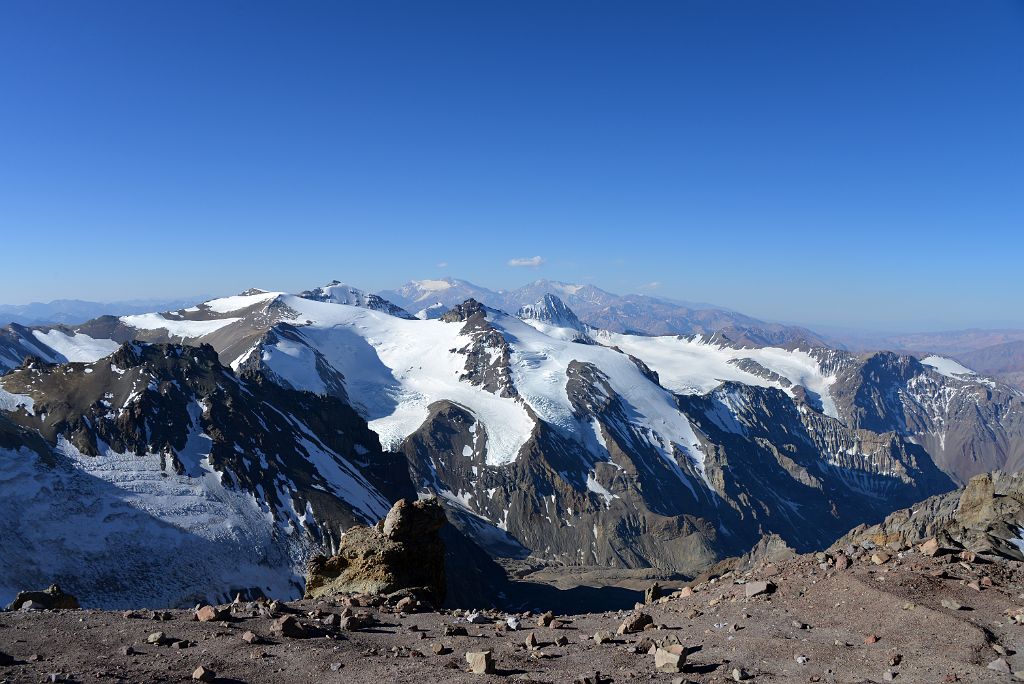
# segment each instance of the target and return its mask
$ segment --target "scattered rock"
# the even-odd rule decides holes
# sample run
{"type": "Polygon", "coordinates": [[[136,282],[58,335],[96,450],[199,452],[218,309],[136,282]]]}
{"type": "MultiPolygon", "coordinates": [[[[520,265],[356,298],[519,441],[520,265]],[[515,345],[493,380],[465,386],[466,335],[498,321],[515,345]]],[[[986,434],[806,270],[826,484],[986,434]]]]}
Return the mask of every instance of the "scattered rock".
{"type": "Polygon", "coordinates": [[[168,640],[164,632],[155,632],[150,634],[149,634],[146,640],[147,643],[153,645],[162,645],[167,644],[168,640]]]}
{"type": "Polygon", "coordinates": [[[635,633],[643,631],[649,625],[653,625],[653,620],[651,616],[642,612],[637,612],[626,617],[617,630],[617,634],[621,635],[635,633]]]}
{"type": "Polygon", "coordinates": [[[605,630],[602,630],[595,633],[593,639],[595,643],[600,644],[611,642],[612,638],[611,633],[605,630]]]}
{"type": "Polygon", "coordinates": [[[445,655],[451,653],[451,648],[450,648],[439,642],[432,644],[431,649],[435,655],[445,655]]]}
{"type": "Polygon", "coordinates": [[[527,636],[525,640],[525,644],[529,649],[534,650],[538,648],[538,642],[534,633],[530,632],[527,636]]]}
{"type": "Polygon", "coordinates": [[[213,622],[226,620],[230,618],[230,611],[226,609],[219,609],[210,605],[204,605],[196,611],[195,616],[198,621],[203,622],[213,622]]]}
{"type": "Polygon", "coordinates": [[[663,590],[660,584],[656,582],[647,589],[645,590],[644,601],[647,604],[651,604],[659,600],[664,595],[663,590]]]}
{"type": "Polygon", "coordinates": [[[749,598],[761,595],[771,594],[775,591],[776,586],[773,582],[767,581],[754,581],[752,582],[748,582],[745,586],[745,596],[749,598]]]}
{"type": "Polygon", "coordinates": [[[871,555],[871,560],[873,564],[878,565],[882,565],[888,562],[891,558],[890,554],[884,551],[877,551],[871,555]]]}
{"type": "Polygon", "coordinates": [[[521,619],[515,616],[512,616],[506,619],[506,624],[508,628],[513,631],[517,631],[521,626],[521,619]]]}
{"type": "Polygon", "coordinates": [[[950,599],[944,599],[940,602],[942,606],[950,610],[958,611],[963,609],[963,605],[954,600],[950,599]]]}
{"type": "Polygon", "coordinates": [[[192,679],[196,681],[205,682],[213,682],[216,678],[216,672],[205,666],[201,665],[195,669],[192,674],[192,679]]]}
{"type": "Polygon", "coordinates": [[[258,644],[262,642],[261,638],[257,634],[250,630],[248,630],[242,634],[241,639],[245,642],[249,644],[258,644]]]}
{"type": "Polygon", "coordinates": [[[869,645],[877,643],[879,641],[879,637],[874,634],[868,634],[864,639],[864,643],[869,645]]]}
{"type": "Polygon", "coordinates": [[[491,651],[480,651],[478,652],[466,652],[466,660],[469,664],[471,672],[475,674],[494,674],[494,665],[491,651]]]}
{"type": "Polygon", "coordinates": [[[287,615],[279,618],[273,621],[270,627],[271,634],[282,637],[300,639],[315,636],[310,629],[302,624],[293,616],[287,615]]]}
{"type": "Polygon", "coordinates": [[[934,557],[940,554],[941,549],[938,540],[934,537],[932,537],[919,546],[919,550],[921,554],[930,557],[934,557]]]}
{"type": "Polygon", "coordinates": [[[77,598],[62,591],[58,584],[54,584],[43,591],[35,591],[19,592],[12,603],[8,605],[7,610],[14,611],[22,609],[23,604],[31,602],[39,605],[39,610],[76,610],[80,608],[77,598]]]}
{"type": "Polygon", "coordinates": [[[733,680],[737,682],[745,681],[750,679],[750,675],[742,668],[734,668],[731,673],[733,680]]]}
{"type": "Polygon", "coordinates": [[[686,649],[678,643],[661,648],[657,648],[654,655],[655,661],[655,668],[658,672],[675,673],[681,672],[686,661],[686,649]]]}
{"type": "Polygon", "coordinates": [[[1000,657],[988,664],[987,669],[997,672],[1007,674],[1011,673],[1011,668],[1007,661],[1002,657],[1000,657]]]}

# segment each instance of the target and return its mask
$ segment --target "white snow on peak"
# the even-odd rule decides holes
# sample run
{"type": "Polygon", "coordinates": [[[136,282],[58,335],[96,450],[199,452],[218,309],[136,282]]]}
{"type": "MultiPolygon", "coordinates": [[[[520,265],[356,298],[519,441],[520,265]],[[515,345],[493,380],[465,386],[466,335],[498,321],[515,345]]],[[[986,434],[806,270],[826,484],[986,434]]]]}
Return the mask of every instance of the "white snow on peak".
{"type": "Polygon", "coordinates": [[[933,369],[940,374],[946,377],[959,380],[964,380],[966,376],[974,378],[970,376],[977,376],[976,372],[951,359],[939,356],[933,355],[922,359],[920,363],[933,369]]]}
{"type": "Polygon", "coordinates": [[[54,329],[44,333],[38,330],[33,330],[32,335],[39,341],[55,351],[71,362],[94,362],[116,351],[120,346],[117,342],[107,339],[95,339],[88,335],[81,333],[69,335],[59,330],[54,329]]]}
{"type": "Polygon", "coordinates": [[[0,411],[16,412],[21,407],[30,415],[34,415],[34,399],[26,395],[10,393],[0,386],[0,411]]]}
{"type": "Polygon", "coordinates": [[[836,377],[823,373],[817,360],[806,351],[785,349],[773,347],[735,349],[724,345],[712,344],[701,338],[690,339],[677,336],[645,337],[600,331],[593,334],[600,343],[616,346],[644,361],[649,367],[658,373],[662,384],[677,394],[706,394],[724,381],[734,381],[756,386],[777,387],[792,395],[792,388],[784,388],[779,383],[743,370],[728,361],[748,358],[794,383],[802,385],[820,396],[825,414],[837,418],[839,413],[829,390],[836,377]]]}
{"type": "Polygon", "coordinates": [[[237,311],[248,308],[261,303],[268,302],[283,294],[279,292],[271,292],[262,291],[252,294],[244,294],[210,300],[203,305],[212,312],[224,314],[237,311]]]}
{"type": "Polygon", "coordinates": [[[157,313],[149,313],[119,317],[122,323],[140,330],[151,330],[166,329],[171,336],[185,338],[196,338],[213,333],[222,328],[242,320],[241,318],[226,318],[207,320],[180,320],[168,319],[157,313]]]}
{"type": "MultiPolygon", "coordinates": [[[[286,296],[283,302],[298,315],[290,322],[298,327],[304,339],[344,376],[346,393],[380,438],[385,449],[394,449],[427,419],[430,404],[446,399],[467,409],[487,431],[486,463],[497,466],[513,462],[533,429],[533,422],[522,405],[460,380],[465,371],[466,356],[454,350],[466,347],[472,340],[460,334],[463,324],[403,319],[373,310],[286,296]]],[[[312,354],[306,357],[282,349],[264,360],[273,371],[298,388],[322,393],[312,354]]]]}

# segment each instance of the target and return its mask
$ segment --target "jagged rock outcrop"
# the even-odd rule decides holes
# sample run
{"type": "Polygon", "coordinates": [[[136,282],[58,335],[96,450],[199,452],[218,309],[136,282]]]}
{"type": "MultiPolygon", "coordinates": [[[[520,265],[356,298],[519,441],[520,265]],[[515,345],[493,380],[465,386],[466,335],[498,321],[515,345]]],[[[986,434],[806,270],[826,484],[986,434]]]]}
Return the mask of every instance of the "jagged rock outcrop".
{"type": "Polygon", "coordinates": [[[316,555],[309,561],[305,592],[307,598],[346,593],[388,594],[400,590],[419,590],[437,605],[443,603],[446,593],[444,545],[439,532],[447,521],[444,511],[435,498],[410,502],[403,499],[395,503],[385,518],[372,527],[358,526],[347,529],[337,553],[329,557],[316,555]]]}
{"type": "Polygon", "coordinates": [[[920,502],[912,508],[896,511],[879,524],[870,526],[860,525],[836,543],[836,548],[851,543],[871,542],[876,545],[903,548],[936,539],[938,549],[971,551],[977,554],[997,556],[1024,561],[1024,473],[1008,474],[997,472],[975,476],[964,488],[920,502]]]}
{"type": "Polygon", "coordinates": [[[19,592],[13,601],[7,606],[7,610],[12,611],[20,610],[27,604],[31,604],[34,608],[42,610],[78,610],[80,607],[78,599],[74,596],[63,591],[58,584],[54,584],[42,591],[27,591],[19,592]]]}

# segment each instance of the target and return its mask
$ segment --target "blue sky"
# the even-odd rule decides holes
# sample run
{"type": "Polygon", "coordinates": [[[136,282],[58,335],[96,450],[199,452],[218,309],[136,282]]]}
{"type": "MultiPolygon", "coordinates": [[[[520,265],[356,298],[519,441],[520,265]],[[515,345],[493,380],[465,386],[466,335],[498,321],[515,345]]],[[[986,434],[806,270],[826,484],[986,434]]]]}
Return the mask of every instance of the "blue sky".
{"type": "Polygon", "coordinates": [[[455,275],[498,289],[545,277],[724,305],[759,317],[812,324],[907,330],[1005,325],[1024,327],[1024,124],[1024,3],[1007,1],[707,2],[150,2],[14,0],[0,4],[0,302],[72,297],[104,300],[229,292],[253,286],[296,291],[335,277],[374,290],[415,278],[455,275]],[[536,256],[540,265],[509,265],[536,256]]]}

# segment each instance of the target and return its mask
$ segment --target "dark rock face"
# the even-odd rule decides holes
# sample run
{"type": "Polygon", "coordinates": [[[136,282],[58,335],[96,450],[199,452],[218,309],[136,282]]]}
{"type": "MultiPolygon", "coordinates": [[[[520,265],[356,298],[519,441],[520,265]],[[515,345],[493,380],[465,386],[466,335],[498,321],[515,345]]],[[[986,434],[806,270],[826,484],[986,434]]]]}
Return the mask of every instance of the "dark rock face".
{"type": "Polygon", "coordinates": [[[917,504],[913,508],[896,511],[879,524],[870,526],[860,525],[836,543],[836,547],[866,542],[898,548],[930,542],[933,547],[928,556],[965,550],[981,555],[995,556],[1020,561],[1024,560],[1021,547],[1024,524],[1024,474],[995,473],[974,476],[964,488],[928,499],[917,504]]]}
{"type": "Polygon", "coordinates": [[[336,554],[330,557],[316,556],[310,560],[306,584],[306,597],[311,598],[340,593],[386,594],[405,589],[425,590],[428,597],[438,606],[444,601],[446,593],[444,546],[439,531],[447,521],[444,511],[434,498],[411,503],[406,500],[397,501],[385,518],[373,527],[356,526],[348,529],[336,554]]]}
{"type": "Polygon", "coordinates": [[[964,483],[976,474],[999,469],[1011,472],[1024,468],[1024,393],[983,379],[955,379],[947,377],[924,365],[914,357],[882,351],[858,360],[851,357],[839,368],[832,391],[840,416],[851,428],[867,430],[877,433],[896,433],[921,445],[937,466],[959,483],[964,483]]]}
{"type": "Polygon", "coordinates": [[[26,604],[31,602],[39,606],[39,609],[52,610],[78,610],[80,606],[78,600],[75,596],[65,593],[58,585],[54,584],[44,591],[29,591],[19,592],[13,602],[6,609],[10,611],[16,611],[20,609],[26,604]]]}
{"type": "Polygon", "coordinates": [[[0,466],[7,477],[0,492],[0,551],[6,560],[0,568],[0,585],[17,586],[38,575],[58,580],[90,605],[129,607],[193,603],[251,588],[280,596],[302,593],[289,579],[312,553],[335,549],[345,528],[374,521],[387,512],[390,501],[413,493],[404,457],[381,452],[378,438],[352,408],[337,398],[286,389],[254,371],[237,376],[221,365],[213,348],[131,343],[96,363],[49,364],[33,361],[1,378],[4,390],[32,398],[32,409],[0,413],[0,466]],[[72,540],[76,527],[101,520],[110,527],[110,534],[78,533],[89,540],[72,540]]]}

